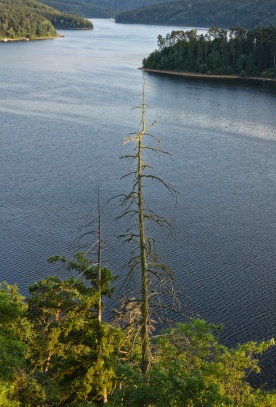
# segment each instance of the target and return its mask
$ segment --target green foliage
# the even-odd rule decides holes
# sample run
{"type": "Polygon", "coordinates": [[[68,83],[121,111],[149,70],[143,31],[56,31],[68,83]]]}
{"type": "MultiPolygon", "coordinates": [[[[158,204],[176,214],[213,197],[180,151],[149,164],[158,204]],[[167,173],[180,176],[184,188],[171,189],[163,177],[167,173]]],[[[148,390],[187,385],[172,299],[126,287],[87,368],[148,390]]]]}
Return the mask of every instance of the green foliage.
{"type": "Polygon", "coordinates": [[[142,375],[134,365],[117,365],[117,372],[118,386],[109,404],[113,407],[121,406],[142,407],[147,404],[153,407],[171,406],[176,407],[247,407],[272,406],[276,399],[275,394],[263,393],[254,390],[247,381],[249,374],[254,371],[259,372],[258,362],[256,356],[275,344],[273,340],[258,344],[252,342],[239,346],[235,349],[228,349],[218,343],[217,334],[222,327],[209,324],[202,320],[191,319],[187,324],[178,323],[175,328],[164,332],[153,340],[153,362],[146,384],[142,375]]]}
{"type": "Polygon", "coordinates": [[[21,405],[19,401],[15,400],[13,400],[13,397],[15,392],[14,385],[8,383],[3,381],[0,381],[0,403],[1,407],[20,407],[21,405]]]}
{"type": "Polygon", "coordinates": [[[123,23],[157,24],[176,25],[201,27],[208,27],[213,25],[217,25],[230,28],[233,25],[251,28],[259,26],[257,25],[268,26],[272,24],[276,25],[276,12],[274,0],[267,0],[263,3],[258,0],[232,0],[231,2],[224,0],[196,0],[190,1],[177,0],[155,5],[151,2],[150,6],[141,7],[130,11],[124,12],[116,16],[116,22],[123,23]]]}
{"type": "Polygon", "coordinates": [[[22,301],[24,298],[18,292],[18,287],[10,285],[6,283],[2,283],[0,286],[0,322],[1,326],[11,325],[14,326],[15,322],[20,318],[26,309],[26,307],[22,301]]]}
{"type": "MultiPolygon", "coordinates": [[[[53,263],[59,261],[64,264],[69,271],[73,270],[77,272],[80,276],[84,276],[91,286],[96,290],[98,289],[98,264],[96,264],[90,259],[86,257],[85,253],[80,252],[75,254],[73,260],[68,260],[66,257],[57,255],[50,258],[48,262],[53,263]]],[[[109,285],[117,279],[113,276],[110,270],[106,267],[101,267],[101,294],[109,297],[109,299],[114,291],[109,285]]]]}
{"type": "Polygon", "coordinates": [[[222,326],[218,326],[211,324],[207,324],[204,320],[194,319],[190,319],[189,323],[185,324],[177,323],[175,328],[165,333],[158,338],[156,356],[160,355],[162,356],[166,355],[172,357],[172,356],[182,363],[182,365],[187,371],[191,369],[201,369],[204,362],[209,361],[219,349],[218,342],[216,334],[221,330],[222,326]]]}
{"type": "MultiPolygon", "coordinates": [[[[198,380],[198,384],[202,386],[200,392],[209,397],[202,400],[202,394],[197,396],[202,404],[195,404],[199,405],[222,406],[220,405],[247,406],[247,402],[256,403],[256,395],[250,384],[246,381],[252,372],[260,373],[260,370],[256,356],[274,345],[274,340],[258,344],[254,342],[250,342],[243,345],[238,345],[237,349],[229,349],[223,346],[218,343],[216,334],[221,327],[217,327],[211,324],[206,324],[204,321],[191,319],[188,324],[177,324],[176,328],[168,332],[159,339],[156,352],[158,359],[159,370],[166,369],[166,371],[174,369],[176,373],[168,375],[171,377],[177,377],[185,372],[189,377],[198,380]]],[[[197,395],[193,394],[192,400],[196,399],[197,395]]]]}
{"type": "Polygon", "coordinates": [[[0,37],[5,37],[13,39],[25,37],[32,39],[40,37],[56,37],[57,35],[55,28],[72,29],[92,29],[93,27],[91,22],[80,17],[75,16],[63,13],[40,3],[35,0],[27,0],[23,2],[22,0],[0,0],[0,37]]]}
{"type": "Polygon", "coordinates": [[[107,406],[114,407],[143,407],[147,405],[154,407],[274,407],[276,402],[275,392],[263,392],[252,388],[248,380],[252,372],[260,372],[257,357],[274,344],[274,340],[258,344],[254,342],[238,345],[234,350],[220,345],[217,336],[222,327],[207,323],[203,320],[191,319],[186,324],[178,323],[174,328],[164,331],[151,339],[152,362],[146,382],[140,368],[141,354],[136,346],[132,347],[133,336],[128,336],[119,328],[107,323],[100,323],[95,316],[96,290],[92,285],[87,287],[82,281],[73,278],[62,280],[56,277],[48,277],[30,287],[30,296],[27,300],[18,293],[17,287],[5,284],[0,287],[0,405],[4,407],[38,407],[49,406],[94,407],[102,405],[103,395],[109,395],[107,406]]]}
{"type": "Polygon", "coordinates": [[[242,77],[249,76],[262,76],[265,71],[265,77],[274,78],[276,74],[276,27],[272,26],[265,28],[258,28],[247,31],[239,27],[231,27],[229,39],[227,36],[227,31],[221,28],[215,26],[210,28],[206,35],[197,35],[196,30],[186,31],[173,31],[165,37],[158,36],[158,43],[159,50],[156,50],[143,60],[143,67],[150,69],[190,72],[221,75],[229,75],[236,74],[242,77]]]}
{"type": "MultiPolygon", "coordinates": [[[[61,260],[71,270],[75,270],[89,281],[89,286],[73,277],[67,280],[62,280],[56,277],[49,277],[30,287],[31,296],[28,300],[29,308],[29,318],[33,323],[37,337],[31,360],[32,370],[41,373],[38,378],[40,385],[44,384],[47,399],[55,404],[64,403],[74,406],[84,400],[101,400],[104,394],[111,392],[118,352],[124,336],[121,330],[110,325],[98,321],[97,316],[98,297],[96,275],[93,271],[93,264],[80,253],[75,256],[77,261],[67,261],[64,257],[55,256],[51,261],[61,260]]],[[[107,270],[104,274],[105,289],[104,294],[110,294],[109,284],[111,280],[106,277],[111,274],[107,270]]]]}
{"type": "MultiPolygon", "coordinates": [[[[26,402],[23,403],[24,407],[31,407],[34,405],[39,406],[39,403],[27,403],[30,398],[35,399],[33,390],[36,385],[35,380],[30,377],[27,361],[32,352],[32,347],[34,340],[33,326],[27,317],[27,305],[24,297],[19,294],[16,286],[12,286],[5,283],[0,286],[0,406],[10,406],[14,407],[21,406],[21,394],[26,402]],[[28,381],[28,387],[25,386],[28,381]]],[[[43,401],[43,391],[39,390],[39,399],[43,401]]],[[[35,398],[37,402],[38,391],[35,398]]]]}
{"type": "Polygon", "coordinates": [[[31,39],[39,36],[48,37],[53,37],[57,35],[53,26],[43,15],[41,15],[30,8],[21,6],[14,4],[4,4],[0,1],[0,37],[5,37],[14,39],[20,37],[27,37],[31,39]]]}
{"type": "Polygon", "coordinates": [[[12,339],[11,336],[6,333],[4,334],[0,333],[0,358],[1,362],[0,375],[0,380],[8,379],[12,380],[16,376],[19,366],[24,366],[25,362],[24,355],[24,345],[17,340],[12,339]]]}
{"type": "Polygon", "coordinates": [[[20,406],[29,407],[44,407],[46,399],[46,393],[44,383],[39,383],[36,376],[30,372],[29,373],[21,372],[19,379],[18,386],[16,394],[17,397],[20,401],[20,406]]]}
{"type": "Polygon", "coordinates": [[[11,383],[18,373],[18,369],[25,367],[25,352],[27,339],[31,337],[31,325],[26,318],[26,304],[23,302],[24,298],[18,292],[17,286],[12,286],[5,283],[5,284],[0,285],[0,362],[0,380],[9,380],[11,383]]]}

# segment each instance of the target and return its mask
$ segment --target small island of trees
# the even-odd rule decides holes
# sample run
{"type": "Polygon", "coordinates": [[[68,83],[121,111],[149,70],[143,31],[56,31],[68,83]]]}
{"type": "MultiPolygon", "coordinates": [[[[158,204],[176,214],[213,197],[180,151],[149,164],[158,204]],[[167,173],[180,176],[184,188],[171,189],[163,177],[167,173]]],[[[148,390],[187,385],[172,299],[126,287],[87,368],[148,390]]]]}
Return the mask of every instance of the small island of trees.
{"type": "Polygon", "coordinates": [[[186,32],[174,30],[165,37],[158,35],[158,49],[151,53],[148,57],[143,60],[143,69],[163,70],[178,72],[188,72],[211,75],[238,75],[242,77],[259,77],[272,79],[276,78],[276,26],[271,26],[264,28],[260,27],[250,30],[246,30],[240,27],[231,27],[230,31],[213,26],[208,31],[205,36],[204,34],[197,35],[197,30],[195,29],[186,32]]]}

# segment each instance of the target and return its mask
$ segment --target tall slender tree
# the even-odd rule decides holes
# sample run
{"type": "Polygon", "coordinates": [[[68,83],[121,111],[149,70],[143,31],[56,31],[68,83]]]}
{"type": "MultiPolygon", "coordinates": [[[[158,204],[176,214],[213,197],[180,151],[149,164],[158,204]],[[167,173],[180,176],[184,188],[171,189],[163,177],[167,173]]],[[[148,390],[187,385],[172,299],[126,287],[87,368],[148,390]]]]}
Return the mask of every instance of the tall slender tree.
{"type": "Polygon", "coordinates": [[[129,194],[121,195],[121,201],[124,208],[123,214],[118,218],[128,217],[131,224],[126,233],[120,236],[132,246],[130,265],[130,271],[128,277],[138,273],[140,280],[138,301],[140,302],[141,316],[141,342],[142,358],[141,369],[144,376],[147,377],[149,371],[151,360],[151,355],[150,338],[152,330],[153,300],[165,287],[175,297],[171,270],[158,260],[155,238],[148,236],[148,224],[153,223],[160,226],[168,226],[171,231],[171,226],[165,218],[156,214],[153,210],[149,209],[145,203],[144,190],[148,180],[156,181],[164,186],[170,193],[174,194],[175,192],[171,186],[158,176],[154,175],[150,172],[151,166],[143,160],[145,153],[152,152],[167,154],[170,153],[161,150],[159,140],[148,132],[155,123],[147,124],[146,116],[145,89],[145,78],[143,78],[143,87],[141,108],[141,129],[136,133],[132,133],[126,138],[122,140],[122,145],[130,142],[134,143],[134,152],[120,157],[134,162],[135,169],[123,177],[133,176],[132,188],[129,194]],[[146,142],[146,137],[150,138],[151,142],[146,142]]]}

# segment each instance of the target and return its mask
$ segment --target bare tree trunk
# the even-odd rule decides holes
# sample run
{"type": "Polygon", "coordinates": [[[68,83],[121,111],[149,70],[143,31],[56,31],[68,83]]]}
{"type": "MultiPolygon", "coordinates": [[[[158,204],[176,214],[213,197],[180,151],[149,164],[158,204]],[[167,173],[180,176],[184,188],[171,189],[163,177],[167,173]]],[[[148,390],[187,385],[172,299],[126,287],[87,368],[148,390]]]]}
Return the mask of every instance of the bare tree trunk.
{"type": "Polygon", "coordinates": [[[51,354],[48,354],[48,358],[47,356],[45,363],[44,364],[44,370],[43,368],[44,373],[48,372],[51,358],[51,354]]]}
{"type": "Polygon", "coordinates": [[[99,184],[98,187],[98,292],[99,296],[98,305],[98,321],[101,322],[102,320],[102,306],[101,281],[102,277],[101,272],[101,261],[102,247],[101,226],[101,210],[100,193],[99,184]]]}
{"type": "MultiPolygon", "coordinates": [[[[98,295],[99,295],[97,311],[98,313],[97,317],[99,325],[99,330],[102,320],[102,232],[101,207],[100,192],[99,183],[98,185],[98,251],[97,255],[98,259],[98,295]]],[[[105,385],[103,388],[103,395],[101,400],[101,404],[103,405],[107,403],[108,399],[107,394],[107,389],[105,385]]],[[[99,356],[101,359],[102,355],[102,346],[101,341],[100,339],[99,346],[99,356]]],[[[103,371],[104,371],[103,367],[104,361],[102,361],[102,367],[101,365],[102,373],[101,371],[102,376],[104,375],[103,371]]]]}
{"type": "Polygon", "coordinates": [[[134,153],[124,155],[121,157],[135,162],[135,170],[125,176],[134,175],[131,192],[128,194],[122,194],[122,203],[125,207],[124,213],[116,219],[126,217],[130,218],[131,224],[126,234],[121,235],[128,244],[133,244],[132,251],[132,256],[130,262],[130,271],[127,279],[139,268],[137,276],[139,279],[139,291],[138,298],[140,314],[139,327],[141,330],[141,349],[142,357],[141,370],[147,383],[151,360],[150,338],[152,327],[152,316],[151,297],[157,293],[159,288],[166,290],[174,295],[173,282],[170,269],[158,260],[155,243],[155,239],[146,235],[146,228],[149,223],[159,226],[166,226],[170,228],[169,222],[164,218],[149,209],[144,203],[143,194],[145,186],[144,180],[156,181],[160,183],[172,193],[174,193],[173,188],[159,177],[151,173],[150,167],[143,159],[144,155],[149,152],[168,153],[160,149],[159,144],[159,140],[147,132],[155,123],[148,124],[145,115],[146,111],[145,94],[145,78],[144,78],[143,87],[141,109],[141,129],[122,140],[122,145],[131,142],[135,142],[134,153]],[[154,291],[149,293],[149,284],[155,280],[158,286],[150,288],[154,291]],[[148,137],[154,143],[145,142],[148,137]]]}
{"type": "Polygon", "coordinates": [[[142,149],[143,137],[146,129],[145,122],[145,112],[144,89],[143,87],[142,114],[142,129],[139,134],[138,149],[138,167],[137,172],[138,194],[138,203],[139,223],[140,245],[141,264],[142,280],[142,303],[141,307],[142,321],[141,332],[142,338],[142,372],[145,376],[147,375],[150,363],[150,347],[149,334],[150,324],[149,309],[148,286],[149,283],[148,278],[146,245],[145,230],[144,220],[143,201],[142,170],[143,171],[142,149]]]}

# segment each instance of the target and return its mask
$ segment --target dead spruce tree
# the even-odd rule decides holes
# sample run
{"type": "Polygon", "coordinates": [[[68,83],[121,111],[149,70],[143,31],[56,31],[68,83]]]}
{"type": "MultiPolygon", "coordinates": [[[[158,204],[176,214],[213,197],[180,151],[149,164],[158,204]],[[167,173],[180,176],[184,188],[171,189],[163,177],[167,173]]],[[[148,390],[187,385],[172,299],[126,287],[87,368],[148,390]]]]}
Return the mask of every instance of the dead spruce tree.
{"type": "MultiPolygon", "coordinates": [[[[141,371],[146,378],[150,367],[151,355],[150,339],[152,331],[152,320],[156,319],[155,314],[156,307],[160,306],[163,312],[166,307],[162,302],[162,296],[168,293],[172,296],[174,308],[177,303],[174,287],[174,280],[172,276],[171,270],[158,260],[155,238],[148,236],[150,223],[160,226],[167,226],[172,233],[172,228],[168,221],[163,217],[157,214],[146,205],[144,194],[148,181],[153,181],[157,182],[166,188],[172,195],[176,195],[173,188],[159,177],[151,173],[151,166],[144,159],[145,154],[152,152],[163,154],[170,154],[160,149],[160,141],[148,132],[155,123],[147,124],[146,116],[145,89],[145,79],[143,79],[143,87],[141,108],[141,129],[136,133],[132,133],[120,142],[124,145],[128,143],[134,143],[134,148],[133,153],[119,157],[130,161],[135,169],[121,178],[133,177],[132,186],[129,194],[118,195],[124,208],[123,214],[117,219],[127,218],[128,227],[126,233],[121,235],[124,241],[130,244],[131,248],[131,256],[129,272],[127,280],[139,279],[138,290],[138,295],[129,299],[129,303],[133,303],[133,308],[137,307],[137,300],[140,306],[139,316],[140,320],[142,360],[141,371]]],[[[159,309],[159,317],[162,316],[159,309]]]]}

